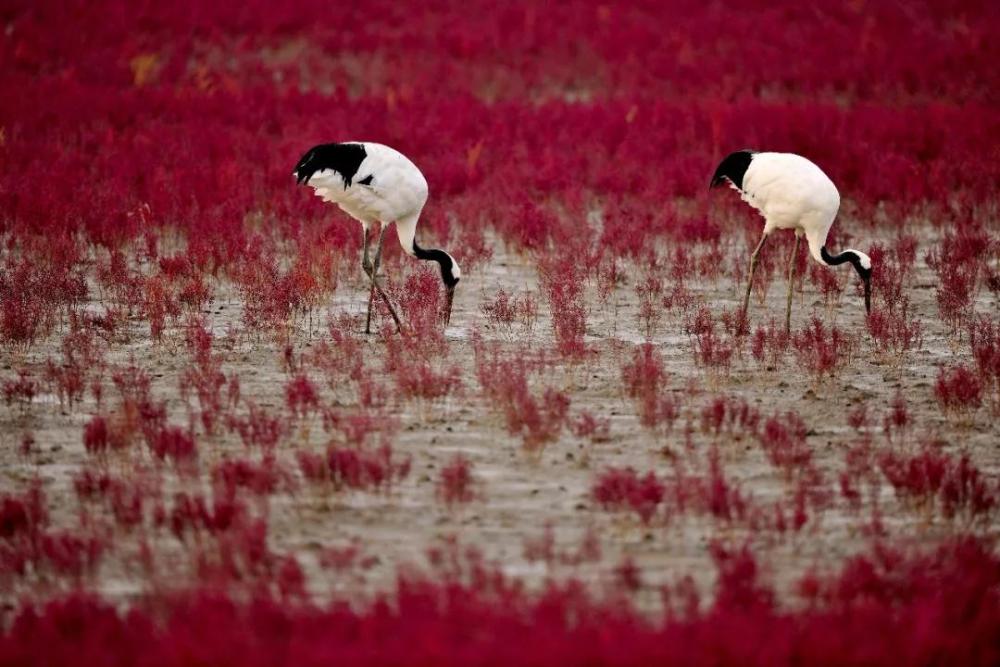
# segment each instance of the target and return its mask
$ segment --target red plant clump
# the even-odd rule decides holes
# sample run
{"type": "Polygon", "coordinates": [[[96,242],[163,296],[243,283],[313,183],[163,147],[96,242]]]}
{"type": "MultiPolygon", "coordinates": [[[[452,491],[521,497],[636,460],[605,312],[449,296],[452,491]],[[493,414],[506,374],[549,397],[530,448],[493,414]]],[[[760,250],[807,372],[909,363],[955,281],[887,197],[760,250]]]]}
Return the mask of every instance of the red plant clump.
{"type": "Polygon", "coordinates": [[[502,288],[497,291],[496,297],[492,301],[484,303],[480,306],[480,310],[492,326],[504,330],[509,331],[515,323],[520,323],[526,331],[531,331],[538,316],[536,303],[531,293],[525,293],[521,298],[510,294],[502,288]]]}
{"type": "Polygon", "coordinates": [[[26,409],[34,399],[39,389],[38,384],[26,370],[19,371],[17,380],[5,380],[2,387],[5,404],[9,406],[13,403],[18,403],[22,409],[26,409]]]}
{"type": "Polygon", "coordinates": [[[808,266],[808,276],[810,281],[818,290],[823,297],[824,303],[828,305],[838,300],[843,291],[844,278],[840,272],[828,268],[817,263],[810,262],[808,266]]]}
{"type": "Polygon", "coordinates": [[[179,465],[187,465],[193,462],[197,457],[197,446],[192,434],[179,427],[171,426],[163,429],[156,436],[151,445],[154,455],[161,460],[168,459],[179,465]]]}
{"type": "Polygon", "coordinates": [[[390,338],[386,344],[386,359],[385,363],[387,371],[393,375],[400,395],[405,398],[414,398],[432,401],[441,399],[458,392],[462,387],[461,370],[456,364],[438,369],[439,364],[419,354],[414,354],[412,347],[404,346],[402,341],[390,338]]]}
{"type": "Polygon", "coordinates": [[[982,402],[982,388],[978,376],[963,364],[949,369],[941,368],[934,385],[934,394],[943,410],[949,413],[971,413],[980,407],[982,402]]]}
{"type": "Polygon", "coordinates": [[[925,446],[918,454],[908,455],[886,450],[878,456],[879,468],[901,498],[922,503],[939,503],[946,518],[962,513],[970,518],[990,518],[1000,503],[1000,479],[987,476],[973,464],[968,454],[954,457],[925,446]]]}
{"type": "Polygon", "coordinates": [[[910,300],[904,297],[900,301],[896,308],[883,310],[876,305],[866,319],[867,329],[878,352],[899,355],[914,349],[920,349],[923,343],[923,327],[920,321],[910,311],[910,300]]]}
{"type": "Polygon", "coordinates": [[[587,439],[593,442],[598,442],[607,441],[610,436],[610,418],[605,418],[597,417],[587,410],[582,410],[570,424],[570,429],[575,436],[582,439],[587,439]]]}
{"type": "Polygon", "coordinates": [[[942,319],[956,331],[963,327],[972,314],[972,307],[981,274],[985,274],[989,259],[996,256],[998,246],[990,237],[987,231],[974,224],[959,225],[959,234],[946,234],[926,256],[927,263],[936,273],[939,281],[936,292],[937,302],[942,319]]]}
{"type": "Polygon", "coordinates": [[[285,389],[286,403],[292,415],[298,418],[303,418],[319,409],[319,396],[316,388],[312,381],[305,374],[298,374],[288,382],[285,389]]]}
{"type": "Polygon", "coordinates": [[[685,319],[685,330],[693,339],[693,351],[695,362],[703,367],[717,370],[728,371],[737,348],[736,343],[742,336],[746,323],[745,319],[737,323],[735,331],[736,335],[727,340],[725,336],[718,334],[715,321],[710,311],[706,306],[702,306],[693,316],[685,319]]]}
{"type": "Polygon", "coordinates": [[[898,390],[890,404],[890,409],[883,415],[883,429],[888,440],[892,440],[895,434],[902,436],[906,433],[908,429],[912,424],[913,418],[909,411],[907,402],[901,391],[898,390]]]}
{"type": "Polygon", "coordinates": [[[835,326],[827,328],[818,317],[813,317],[809,324],[792,335],[792,344],[800,364],[817,378],[827,374],[831,375],[844,364],[848,363],[855,347],[854,339],[835,326]]]}
{"type": "Polygon", "coordinates": [[[503,413],[508,432],[513,435],[520,435],[524,448],[530,451],[539,451],[560,436],[569,414],[570,400],[564,391],[549,387],[543,389],[540,396],[533,394],[529,387],[529,372],[533,366],[541,366],[542,362],[534,362],[523,357],[502,359],[496,349],[490,351],[480,348],[477,352],[477,376],[485,394],[493,401],[495,408],[503,413]]]}
{"type": "Polygon", "coordinates": [[[457,503],[468,503],[476,497],[473,489],[474,479],[472,473],[472,464],[465,456],[458,454],[451,458],[441,471],[437,487],[437,494],[449,507],[457,503]]]}
{"type": "MultiPolygon", "coordinates": [[[[765,665],[809,663],[918,665],[939,660],[973,666],[994,664],[999,655],[994,641],[1000,626],[998,559],[989,548],[972,538],[958,538],[927,554],[906,554],[881,546],[853,558],[839,571],[826,576],[812,572],[800,580],[798,589],[808,605],[800,611],[784,611],[777,605],[762,564],[749,548],[713,543],[711,550],[719,574],[715,601],[703,611],[689,593],[683,609],[652,623],[624,601],[599,602],[571,585],[550,584],[540,595],[529,594],[498,572],[483,570],[473,583],[410,577],[402,580],[388,599],[362,608],[335,602],[326,609],[292,603],[303,584],[286,558],[274,563],[277,597],[262,591],[249,602],[239,602],[208,587],[166,600],[154,609],[134,608],[125,613],[94,595],[79,592],[45,603],[25,603],[0,636],[0,659],[9,664],[65,664],[69,662],[132,664],[146,659],[169,665],[190,664],[276,665],[347,661],[357,664],[522,664],[528,657],[533,664],[680,664],[694,656],[717,665],[765,665]],[[315,628],[366,627],[366,633],[317,632],[315,628]],[[259,633],[262,620],[283,633],[259,633]],[[460,621],[464,634],[476,640],[456,639],[455,628],[460,621]],[[256,637],[248,647],[245,637],[256,637]]],[[[633,561],[624,583],[642,581],[642,572],[633,561]]]]}
{"type": "Polygon", "coordinates": [[[646,428],[654,428],[664,422],[670,430],[678,415],[678,407],[676,399],[663,391],[667,376],[662,357],[656,347],[648,342],[636,347],[631,360],[622,366],[622,377],[626,395],[635,400],[638,408],[640,421],[646,428]]]}
{"type": "MultiPolygon", "coordinates": [[[[399,304],[399,314],[408,330],[407,338],[412,355],[425,350],[428,354],[445,350],[444,328],[441,323],[444,305],[444,296],[439,271],[423,266],[407,276],[400,286],[389,291],[391,298],[399,304]]],[[[384,308],[380,299],[375,299],[380,312],[384,308]]]]}
{"type": "Polygon", "coordinates": [[[260,462],[239,458],[235,459],[225,459],[215,466],[212,472],[213,482],[225,492],[225,497],[234,497],[240,489],[246,489],[258,496],[269,496],[280,489],[289,490],[295,489],[293,479],[283,465],[270,456],[265,455],[260,462]]]}
{"type": "Polygon", "coordinates": [[[40,545],[41,553],[45,564],[57,573],[79,578],[85,574],[94,572],[97,568],[106,545],[100,538],[92,536],[82,536],[68,532],[56,532],[47,534],[42,537],[40,545]]]}
{"type": "Polygon", "coordinates": [[[752,356],[759,363],[766,365],[769,369],[777,367],[784,357],[790,345],[791,337],[784,327],[776,324],[773,319],[766,327],[758,326],[753,332],[750,343],[752,356]]]}
{"type": "Polygon", "coordinates": [[[391,488],[394,483],[406,477],[410,469],[410,462],[408,458],[401,462],[393,459],[392,447],[384,446],[372,454],[351,449],[330,448],[327,452],[327,459],[332,482],[336,488],[345,487],[355,489],[372,489],[391,488]]]}
{"type": "Polygon", "coordinates": [[[553,254],[541,264],[539,268],[543,290],[549,302],[557,351],[562,356],[569,359],[580,359],[589,352],[584,340],[587,325],[583,288],[585,284],[584,266],[571,252],[553,254]]]}
{"type": "Polygon", "coordinates": [[[651,471],[642,477],[633,468],[611,468],[602,473],[592,486],[591,494],[595,501],[606,509],[618,510],[629,509],[638,514],[643,523],[649,523],[659,506],[663,503],[666,490],[664,486],[651,471]]]}
{"type": "Polygon", "coordinates": [[[760,443],[773,465],[789,473],[793,473],[809,465],[812,460],[812,453],[806,442],[807,428],[800,416],[792,411],[782,415],[777,415],[767,419],[759,433],[760,443]]]}
{"type": "Polygon", "coordinates": [[[1000,324],[986,317],[980,316],[970,321],[969,341],[979,380],[985,391],[992,400],[994,411],[1000,411],[1000,324]]]}
{"type": "Polygon", "coordinates": [[[107,422],[103,416],[95,414],[85,426],[83,437],[83,443],[86,450],[90,453],[102,453],[109,448],[109,438],[107,422]]]}
{"type": "Polygon", "coordinates": [[[747,500],[736,485],[725,475],[718,449],[714,447],[709,453],[709,476],[694,488],[700,498],[696,498],[710,514],[716,518],[729,522],[738,519],[743,519],[747,513],[748,505],[747,500]]]}
{"type": "Polygon", "coordinates": [[[248,412],[247,416],[231,415],[227,416],[227,428],[237,433],[244,445],[248,448],[258,447],[267,450],[272,450],[278,443],[288,429],[287,422],[275,414],[269,412],[253,403],[248,403],[248,412]]]}
{"type": "Polygon", "coordinates": [[[23,258],[18,261],[10,257],[0,268],[0,345],[7,346],[28,347],[41,337],[49,334],[58,320],[60,307],[72,308],[85,299],[87,291],[85,278],[76,269],[69,257],[63,259],[66,263],[55,265],[41,257],[23,258]]]}
{"type": "Polygon", "coordinates": [[[300,469],[307,480],[314,483],[329,483],[337,490],[347,489],[362,490],[390,490],[394,484],[406,478],[410,472],[411,462],[409,457],[401,460],[395,457],[392,447],[386,445],[372,452],[356,449],[331,446],[327,449],[325,456],[301,449],[297,454],[300,469]]]}
{"type": "Polygon", "coordinates": [[[661,305],[662,301],[663,285],[662,280],[656,275],[651,272],[645,275],[635,286],[636,293],[639,299],[639,309],[637,313],[637,319],[640,329],[648,341],[652,337],[659,325],[662,315],[661,305]]]}
{"type": "Polygon", "coordinates": [[[761,416],[758,410],[749,405],[746,400],[725,396],[717,396],[701,410],[701,423],[703,430],[709,431],[715,435],[723,433],[735,439],[739,439],[745,435],[753,435],[757,434],[761,416]]]}

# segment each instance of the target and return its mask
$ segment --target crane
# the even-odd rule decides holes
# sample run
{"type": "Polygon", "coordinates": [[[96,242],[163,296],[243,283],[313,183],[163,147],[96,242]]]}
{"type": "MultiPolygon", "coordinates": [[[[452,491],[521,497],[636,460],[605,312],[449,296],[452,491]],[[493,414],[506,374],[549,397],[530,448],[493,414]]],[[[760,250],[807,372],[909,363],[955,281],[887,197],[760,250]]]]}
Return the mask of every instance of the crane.
{"type": "Polygon", "coordinates": [[[317,145],[306,152],[295,166],[293,173],[298,183],[313,186],[316,195],[325,201],[335,203],[349,215],[361,223],[363,234],[362,267],[371,280],[365,333],[370,333],[372,307],[376,292],[384,300],[398,328],[400,321],[390,301],[376,281],[380,265],[384,235],[389,224],[395,223],[400,244],[406,253],[421,260],[438,262],[446,294],[443,322],[448,325],[456,287],[462,275],[459,265],[451,255],[441,249],[423,249],[415,240],[417,222],[428,197],[428,184],[422,173],[406,156],[394,149],[378,143],[350,141],[317,145]],[[369,255],[369,229],[376,222],[380,222],[380,231],[373,262],[369,255]]]}
{"type": "Polygon", "coordinates": [[[837,255],[831,255],[824,244],[839,209],[840,197],[836,186],[818,166],[806,158],[792,153],[768,152],[742,150],[728,154],[717,167],[710,183],[710,189],[725,183],[740,192],[742,199],[761,213],[765,221],[762,237],[751,255],[742,312],[747,315],[753,277],[759,255],[770,233],[777,229],[792,229],[795,233],[795,243],[789,259],[786,313],[786,331],[790,331],[790,322],[795,259],[801,237],[805,235],[810,253],[817,262],[831,267],[850,262],[863,282],[866,312],[870,314],[872,262],[869,256],[857,250],[847,249],[837,255]]]}

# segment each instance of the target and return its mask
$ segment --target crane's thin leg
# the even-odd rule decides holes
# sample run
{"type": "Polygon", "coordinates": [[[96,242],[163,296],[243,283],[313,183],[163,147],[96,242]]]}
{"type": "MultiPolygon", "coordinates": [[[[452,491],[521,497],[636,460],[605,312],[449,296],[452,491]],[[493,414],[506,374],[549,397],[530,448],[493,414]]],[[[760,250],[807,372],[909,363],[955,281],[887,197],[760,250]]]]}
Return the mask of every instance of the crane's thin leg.
{"type": "Polygon", "coordinates": [[[789,258],[788,277],[787,299],[786,310],[786,333],[790,333],[790,321],[793,293],[793,286],[796,261],[800,239],[796,233],[793,249],[789,258]]]}
{"type": "Polygon", "coordinates": [[[384,237],[387,227],[384,223],[381,228],[371,273],[371,287],[368,304],[368,308],[366,324],[366,334],[370,334],[370,329],[374,297],[377,291],[384,300],[397,327],[397,331],[401,331],[401,327],[399,319],[391,303],[388,298],[377,284],[376,279],[380,264],[384,237]]]}
{"type": "Polygon", "coordinates": [[[372,272],[371,269],[372,266],[369,255],[368,232],[368,225],[362,225],[363,231],[363,249],[362,266],[364,271],[367,276],[371,277],[372,272]]]}
{"type": "Polygon", "coordinates": [[[751,255],[747,282],[743,305],[743,313],[745,317],[748,312],[749,302],[755,269],[757,264],[759,254],[763,247],[767,238],[767,234],[764,234],[759,243],[751,255]]]}
{"type": "MultiPolygon", "coordinates": [[[[377,269],[373,272],[373,266],[369,255],[368,232],[367,226],[363,226],[363,250],[362,265],[365,273],[372,281],[374,288],[385,303],[397,327],[397,332],[401,332],[401,325],[397,314],[388,297],[381,288],[375,281],[375,276],[377,269]]],[[[370,327],[372,300],[370,297],[369,301],[368,318],[366,326],[366,333],[370,333],[370,327]]],[[[376,261],[380,260],[381,242],[381,234],[380,239],[376,261]]]]}

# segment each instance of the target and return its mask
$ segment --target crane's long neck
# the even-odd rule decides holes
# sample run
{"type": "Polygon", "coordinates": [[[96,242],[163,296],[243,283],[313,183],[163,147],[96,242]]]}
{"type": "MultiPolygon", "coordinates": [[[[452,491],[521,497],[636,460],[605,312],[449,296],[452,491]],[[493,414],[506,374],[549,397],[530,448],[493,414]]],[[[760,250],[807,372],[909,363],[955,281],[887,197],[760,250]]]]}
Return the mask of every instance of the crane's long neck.
{"type": "Polygon", "coordinates": [[[419,212],[418,214],[406,217],[396,221],[395,223],[400,244],[404,252],[412,256],[416,256],[416,252],[415,233],[417,221],[419,217],[419,212]]]}
{"type": "Polygon", "coordinates": [[[848,262],[853,262],[856,257],[855,251],[846,250],[836,255],[832,255],[829,253],[825,245],[820,248],[822,262],[830,266],[836,266],[848,262]]]}
{"type": "Polygon", "coordinates": [[[461,276],[460,270],[457,263],[451,255],[441,249],[424,249],[415,242],[415,231],[419,213],[396,221],[397,232],[402,249],[408,254],[418,259],[438,262],[441,272],[442,279],[446,286],[453,287],[461,276]]]}
{"type": "Polygon", "coordinates": [[[413,255],[418,259],[428,261],[434,261],[438,263],[440,268],[443,282],[448,286],[453,282],[452,273],[455,263],[452,257],[444,251],[439,249],[425,249],[421,247],[414,241],[412,244],[413,250],[413,255]]]}
{"type": "Polygon", "coordinates": [[[869,256],[859,251],[852,249],[847,249],[836,255],[831,255],[827,250],[825,246],[821,246],[820,253],[822,262],[830,266],[836,266],[850,262],[860,275],[871,271],[871,261],[869,256]]]}
{"type": "Polygon", "coordinates": [[[864,253],[853,249],[847,249],[836,255],[831,255],[824,245],[820,249],[821,261],[830,266],[836,266],[845,263],[850,262],[863,282],[866,312],[870,314],[871,310],[871,297],[872,265],[871,258],[864,253]]]}

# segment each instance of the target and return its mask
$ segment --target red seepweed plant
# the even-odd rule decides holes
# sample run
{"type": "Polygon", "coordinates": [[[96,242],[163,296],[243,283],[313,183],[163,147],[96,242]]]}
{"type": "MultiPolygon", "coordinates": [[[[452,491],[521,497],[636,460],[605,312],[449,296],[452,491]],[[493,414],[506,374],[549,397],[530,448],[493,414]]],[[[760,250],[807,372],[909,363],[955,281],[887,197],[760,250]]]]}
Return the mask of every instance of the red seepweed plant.
{"type": "Polygon", "coordinates": [[[813,317],[809,324],[792,335],[792,345],[800,364],[818,379],[826,375],[831,375],[840,368],[849,363],[856,347],[856,339],[836,326],[826,327],[818,317],[813,317]]]}
{"type": "Polygon", "coordinates": [[[949,414],[958,414],[967,416],[973,413],[982,405],[982,388],[978,376],[966,366],[960,365],[948,369],[940,368],[934,387],[934,394],[943,411],[949,414]]]}
{"type": "MultiPolygon", "coordinates": [[[[376,0],[332,14],[314,3],[253,3],[244,11],[187,0],[155,4],[99,0],[72,8],[40,0],[5,7],[0,73],[0,338],[9,484],[38,468],[42,483],[0,493],[0,596],[9,601],[0,624],[0,663],[5,664],[573,664],[998,664],[997,555],[991,543],[941,537],[966,528],[988,536],[996,514],[994,473],[979,452],[924,451],[915,434],[928,427],[917,396],[878,408],[882,393],[865,398],[871,412],[805,437],[782,405],[760,408],[752,370],[738,367],[746,342],[761,368],[781,368],[791,346],[802,369],[826,377],[851,359],[833,327],[798,332],[798,344],[764,323],[755,332],[717,304],[741,275],[761,227],[732,202],[706,201],[705,178],[728,145],[802,152],[830,172],[843,195],[842,216],[885,245],[871,249],[875,303],[867,324],[876,355],[905,356],[948,328],[971,343],[942,375],[941,403],[949,411],[974,409],[973,376],[983,403],[1000,410],[996,317],[983,322],[1000,284],[991,214],[996,208],[997,13],[989,2],[802,5],[778,0],[749,12],[720,12],[712,5],[507,2],[406,7],[376,0]],[[611,419],[624,442],[592,452],[598,471],[638,455],[637,472],[639,521],[663,486],[649,524],[693,511],[735,542],[710,545],[719,581],[715,597],[689,583],[671,584],[673,616],[656,613],[661,569],[651,567],[643,543],[602,563],[591,540],[578,549],[539,547],[549,581],[510,579],[480,559],[449,579],[409,579],[378,596],[379,583],[395,565],[375,542],[332,587],[315,576],[331,546],[303,541],[294,527],[330,509],[338,533],[352,529],[339,505],[373,502],[394,511],[395,495],[314,503],[331,490],[386,491],[427,453],[392,440],[411,415],[406,399],[437,400],[457,395],[460,428],[479,428],[464,412],[490,405],[517,442],[540,451],[541,475],[567,460],[561,433],[602,441],[611,419]],[[413,332],[406,360],[390,342],[359,338],[337,284],[361,285],[358,227],[294,188],[282,163],[316,141],[336,140],[332,127],[397,146],[420,164],[432,193],[418,233],[421,242],[451,237],[464,272],[458,304],[487,300],[480,316],[505,331],[509,351],[496,360],[476,349],[480,396],[459,386],[466,348],[459,326],[445,339],[437,319],[441,280],[423,264],[401,261],[390,230],[385,280],[413,332]],[[638,296],[639,335],[674,337],[683,318],[696,363],[737,391],[691,406],[697,385],[673,386],[692,360],[626,346],[621,379],[629,401],[597,410],[638,296]],[[844,475],[845,533],[880,541],[837,571],[815,573],[797,589],[787,574],[820,550],[822,566],[846,545],[817,518],[829,489],[814,471],[844,475]],[[896,543],[899,522],[878,520],[887,485],[909,506],[933,509],[938,550],[913,554],[896,543]],[[514,265],[540,269],[538,292],[497,293],[514,265]],[[761,494],[743,466],[759,459],[775,468],[782,492],[761,494]],[[531,322],[552,315],[545,361],[512,338],[537,338],[531,322]],[[304,341],[302,319],[329,313],[337,332],[304,341]],[[273,385],[246,371],[285,358],[286,380],[273,385]],[[639,455],[629,446],[635,413],[655,444],[639,455]],[[785,532],[815,528],[791,553],[772,548],[785,532]],[[917,251],[932,271],[937,312],[923,312],[925,272],[917,251]],[[327,447],[301,441],[302,425],[321,423],[327,447]],[[626,314],[609,337],[609,319],[591,309],[597,304],[626,314]],[[82,452],[76,499],[63,481],[82,452]],[[771,586],[768,565],[794,558],[771,586]],[[286,498],[299,475],[315,482],[286,498]],[[586,592],[607,582],[610,600],[586,592]],[[580,562],[579,581],[559,579],[580,562]]],[[[833,306],[855,277],[808,260],[805,293],[833,306]]],[[[791,236],[778,235],[764,255],[759,280],[780,274],[791,236]]],[[[440,481],[415,474],[400,498],[440,481]]],[[[606,523],[583,502],[576,521],[606,523]]],[[[644,527],[658,548],[675,534],[644,527]]],[[[919,354],[892,370],[908,375],[919,354]]],[[[858,244],[838,236],[830,248],[858,244]]]]}
{"type": "Polygon", "coordinates": [[[437,496],[449,507],[459,504],[468,503],[478,496],[474,490],[475,479],[472,473],[472,463],[463,455],[457,454],[450,458],[447,464],[442,467],[437,485],[437,496]]]}

